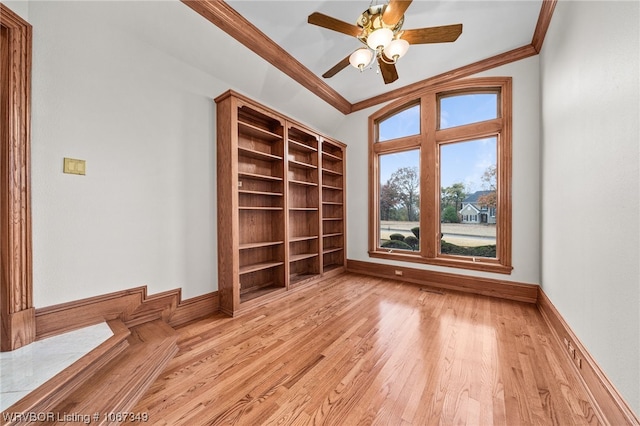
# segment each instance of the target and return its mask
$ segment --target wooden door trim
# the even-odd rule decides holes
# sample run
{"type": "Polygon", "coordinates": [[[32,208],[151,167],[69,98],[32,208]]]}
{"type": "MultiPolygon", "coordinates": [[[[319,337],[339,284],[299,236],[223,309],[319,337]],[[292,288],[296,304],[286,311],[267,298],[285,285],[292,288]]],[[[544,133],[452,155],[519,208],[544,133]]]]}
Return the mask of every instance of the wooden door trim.
{"type": "Polygon", "coordinates": [[[0,2],[0,26],[5,34],[7,46],[6,71],[2,89],[6,94],[1,110],[0,119],[6,130],[2,135],[3,160],[0,169],[0,184],[2,188],[0,203],[2,221],[0,225],[0,230],[2,234],[0,256],[2,271],[0,275],[0,312],[2,325],[1,329],[0,350],[5,351],[13,350],[35,341],[35,310],[33,306],[32,265],[32,242],[30,190],[30,151],[32,32],[32,26],[0,2]]]}

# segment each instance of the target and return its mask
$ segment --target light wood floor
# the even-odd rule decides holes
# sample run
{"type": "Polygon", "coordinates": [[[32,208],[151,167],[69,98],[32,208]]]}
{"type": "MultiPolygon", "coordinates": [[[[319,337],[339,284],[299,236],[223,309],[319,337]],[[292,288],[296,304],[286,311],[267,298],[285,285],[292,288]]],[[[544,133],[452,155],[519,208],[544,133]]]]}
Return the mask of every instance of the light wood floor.
{"type": "Polygon", "coordinates": [[[267,424],[388,425],[466,424],[471,425],[572,424],[599,424],[595,411],[544,321],[534,305],[448,291],[440,294],[422,290],[418,286],[346,273],[235,319],[217,315],[180,328],[180,352],[132,411],[148,412],[151,424],[228,424],[251,425],[267,424]]]}

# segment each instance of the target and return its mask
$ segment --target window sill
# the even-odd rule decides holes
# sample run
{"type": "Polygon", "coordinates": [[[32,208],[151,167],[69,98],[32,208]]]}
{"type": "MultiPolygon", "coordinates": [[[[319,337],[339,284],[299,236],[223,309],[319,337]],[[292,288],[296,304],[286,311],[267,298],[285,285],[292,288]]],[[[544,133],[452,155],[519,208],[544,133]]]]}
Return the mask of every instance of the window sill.
{"type": "Polygon", "coordinates": [[[477,258],[474,260],[464,257],[444,255],[437,258],[425,258],[414,252],[391,251],[381,249],[377,251],[369,251],[369,257],[408,262],[426,264],[472,270],[510,275],[513,267],[509,265],[501,265],[498,260],[493,259],[477,258]]]}

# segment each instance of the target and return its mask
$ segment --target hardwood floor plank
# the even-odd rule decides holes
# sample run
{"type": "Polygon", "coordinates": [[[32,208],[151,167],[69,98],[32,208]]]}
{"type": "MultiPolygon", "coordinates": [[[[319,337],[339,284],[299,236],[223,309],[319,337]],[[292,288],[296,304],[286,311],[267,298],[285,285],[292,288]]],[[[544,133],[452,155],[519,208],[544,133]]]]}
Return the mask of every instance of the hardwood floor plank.
{"type": "Polygon", "coordinates": [[[326,425],[529,424],[601,424],[585,391],[535,306],[529,304],[449,291],[437,293],[424,291],[418,286],[391,280],[349,273],[337,276],[235,318],[216,315],[178,328],[180,351],[132,411],[149,413],[151,424],[326,425]]]}

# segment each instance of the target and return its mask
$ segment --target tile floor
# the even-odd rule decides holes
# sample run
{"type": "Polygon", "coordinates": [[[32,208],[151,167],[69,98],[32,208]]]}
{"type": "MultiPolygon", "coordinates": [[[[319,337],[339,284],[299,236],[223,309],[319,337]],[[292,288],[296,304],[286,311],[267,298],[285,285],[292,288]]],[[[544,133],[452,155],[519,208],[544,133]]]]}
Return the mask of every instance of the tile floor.
{"type": "Polygon", "coordinates": [[[109,326],[105,322],[35,342],[25,347],[9,352],[0,352],[0,412],[4,410],[72,364],[113,335],[109,326]]]}

